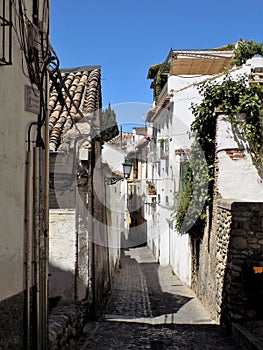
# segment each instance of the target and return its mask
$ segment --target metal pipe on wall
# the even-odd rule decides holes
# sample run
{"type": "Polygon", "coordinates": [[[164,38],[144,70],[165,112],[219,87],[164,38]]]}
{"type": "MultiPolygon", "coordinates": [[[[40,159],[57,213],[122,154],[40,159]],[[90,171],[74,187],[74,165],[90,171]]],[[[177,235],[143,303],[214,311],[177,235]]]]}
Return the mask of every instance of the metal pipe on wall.
{"type": "Polygon", "coordinates": [[[40,182],[39,175],[39,148],[35,147],[33,151],[33,216],[34,238],[34,298],[34,305],[33,309],[35,313],[35,328],[33,332],[33,345],[35,349],[40,349],[40,294],[39,296],[40,290],[40,282],[39,259],[40,232],[40,224],[39,211],[40,207],[39,184],[39,180],[40,182]]]}
{"type": "MultiPolygon", "coordinates": [[[[45,146],[46,144],[45,153],[45,172],[44,195],[44,205],[45,219],[44,226],[45,224],[44,231],[45,253],[44,270],[44,310],[43,317],[44,337],[43,348],[46,350],[48,349],[48,285],[49,263],[49,134],[48,111],[46,107],[45,114],[45,146]]],[[[48,89],[47,85],[48,83],[48,79],[46,79],[46,91],[48,95],[48,89]]]]}
{"type": "Polygon", "coordinates": [[[96,319],[97,311],[97,307],[96,302],[97,304],[96,289],[96,271],[95,264],[96,258],[95,256],[96,252],[94,238],[95,240],[95,217],[94,219],[95,210],[94,197],[95,199],[94,182],[94,170],[96,162],[95,163],[96,146],[96,142],[93,138],[91,141],[92,148],[91,155],[90,171],[91,175],[90,179],[92,180],[90,181],[91,187],[91,196],[90,200],[91,204],[91,242],[88,243],[91,244],[91,278],[92,286],[91,284],[92,292],[92,315],[94,319],[96,319]]]}
{"type": "Polygon", "coordinates": [[[31,186],[31,175],[30,177],[31,169],[31,158],[32,156],[31,151],[27,151],[26,158],[26,168],[25,172],[26,180],[25,203],[25,261],[26,265],[25,276],[25,284],[26,282],[25,289],[25,348],[28,350],[30,349],[30,334],[31,312],[30,313],[31,305],[30,299],[31,282],[31,241],[32,237],[31,226],[31,211],[30,209],[31,205],[30,196],[31,190],[30,192],[31,186]]]}
{"type": "Polygon", "coordinates": [[[43,322],[45,304],[44,301],[44,285],[45,273],[44,269],[45,263],[44,265],[45,259],[45,249],[44,226],[45,219],[44,204],[44,182],[43,180],[45,175],[44,170],[45,170],[44,163],[45,158],[44,153],[45,152],[42,148],[38,147],[39,151],[39,341],[40,347],[39,349],[43,350],[44,334],[44,326],[43,322]]]}
{"type": "Polygon", "coordinates": [[[74,299],[77,300],[78,300],[78,285],[79,265],[79,211],[77,197],[77,187],[75,187],[75,267],[74,286],[74,299]]]}
{"type": "Polygon", "coordinates": [[[34,244],[34,227],[32,227],[32,223],[34,226],[34,219],[32,216],[32,175],[32,162],[31,139],[31,133],[32,127],[37,125],[37,122],[31,122],[28,127],[27,134],[27,148],[25,168],[25,315],[24,313],[25,319],[24,330],[25,334],[24,339],[24,347],[28,350],[32,348],[32,332],[31,332],[33,321],[32,323],[31,298],[32,276],[32,259],[34,255],[32,251],[34,244]]]}

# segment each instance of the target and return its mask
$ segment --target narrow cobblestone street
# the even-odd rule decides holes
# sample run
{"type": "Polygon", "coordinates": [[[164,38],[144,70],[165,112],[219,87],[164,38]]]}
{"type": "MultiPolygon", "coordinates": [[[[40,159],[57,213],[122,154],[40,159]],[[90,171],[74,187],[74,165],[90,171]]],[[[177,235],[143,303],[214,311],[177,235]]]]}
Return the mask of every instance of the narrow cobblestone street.
{"type": "Polygon", "coordinates": [[[124,250],[122,258],[122,266],[113,284],[111,293],[104,309],[102,317],[99,321],[86,323],[84,334],[78,342],[77,350],[139,349],[176,349],[180,350],[189,349],[229,350],[238,349],[231,338],[224,334],[221,328],[212,321],[206,311],[190,289],[183,285],[179,279],[173,274],[170,266],[161,266],[155,262],[149,250],[145,247],[124,250]]]}

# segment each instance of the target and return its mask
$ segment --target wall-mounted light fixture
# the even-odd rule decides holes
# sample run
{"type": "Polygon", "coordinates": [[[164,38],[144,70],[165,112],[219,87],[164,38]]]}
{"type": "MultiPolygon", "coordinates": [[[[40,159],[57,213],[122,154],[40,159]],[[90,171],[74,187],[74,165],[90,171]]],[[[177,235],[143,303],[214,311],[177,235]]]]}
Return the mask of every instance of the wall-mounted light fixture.
{"type": "Polygon", "coordinates": [[[124,177],[107,177],[105,178],[105,182],[107,185],[111,185],[115,184],[119,181],[124,179],[128,179],[130,176],[132,170],[133,164],[131,160],[127,158],[125,158],[123,165],[122,163],[123,169],[123,171],[124,177]]]}
{"type": "Polygon", "coordinates": [[[133,164],[131,160],[127,158],[125,158],[123,165],[122,163],[123,167],[123,170],[124,178],[128,179],[130,176],[132,170],[133,164]]]}

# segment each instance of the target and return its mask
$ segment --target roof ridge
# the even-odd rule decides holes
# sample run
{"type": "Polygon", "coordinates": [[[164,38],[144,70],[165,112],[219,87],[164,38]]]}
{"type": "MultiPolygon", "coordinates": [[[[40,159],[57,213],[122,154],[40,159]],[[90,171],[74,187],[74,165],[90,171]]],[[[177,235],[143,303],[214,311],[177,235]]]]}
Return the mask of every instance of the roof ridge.
{"type": "Polygon", "coordinates": [[[90,65],[86,66],[81,66],[73,68],[64,68],[60,69],[61,72],[66,73],[77,72],[81,72],[85,71],[90,72],[96,69],[102,70],[101,69],[101,65],[97,65],[91,66],[93,65],[90,65]]]}

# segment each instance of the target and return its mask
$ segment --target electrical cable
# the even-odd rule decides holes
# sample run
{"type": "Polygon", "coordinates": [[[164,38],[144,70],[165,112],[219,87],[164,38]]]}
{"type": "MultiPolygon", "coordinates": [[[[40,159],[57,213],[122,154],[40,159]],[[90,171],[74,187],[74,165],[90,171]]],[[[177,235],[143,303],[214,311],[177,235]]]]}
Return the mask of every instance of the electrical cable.
{"type": "MultiPolygon", "coordinates": [[[[18,9],[15,5],[15,20],[13,25],[20,47],[24,54],[22,56],[22,67],[24,75],[29,78],[32,85],[35,83],[40,93],[40,108],[38,116],[38,127],[36,144],[40,147],[44,147],[44,142],[41,136],[41,129],[45,121],[45,102],[43,86],[46,72],[49,65],[49,77],[58,94],[58,98],[62,106],[65,107],[73,124],[77,131],[81,134],[81,132],[77,126],[63,95],[63,92],[68,97],[71,103],[76,109],[81,118],[85,118],[85,116],[73,99],[65,83],[60,71],[58,58],[54,50],[48,41],[50,28],[49,23],[47,19],[47,32],[43,34],[43,28],[39,29],[37,25],[38,21],[34,19],[35,24],[27,18],[25,0],[18,0],[18,9]]],[[[45,0],[42,10],[42,24],[45,22],[49,13],[49,5],[47,0],[45,0]]],[[[87,119],[87,121],[95,132],[97,131],[95,126],[92,120],[87,119]]],[[[34,13],[38,13],[39,10],[38,5],[34,13]]],[[[13,4],[17,3],[13,0],[13,4]]]]}

